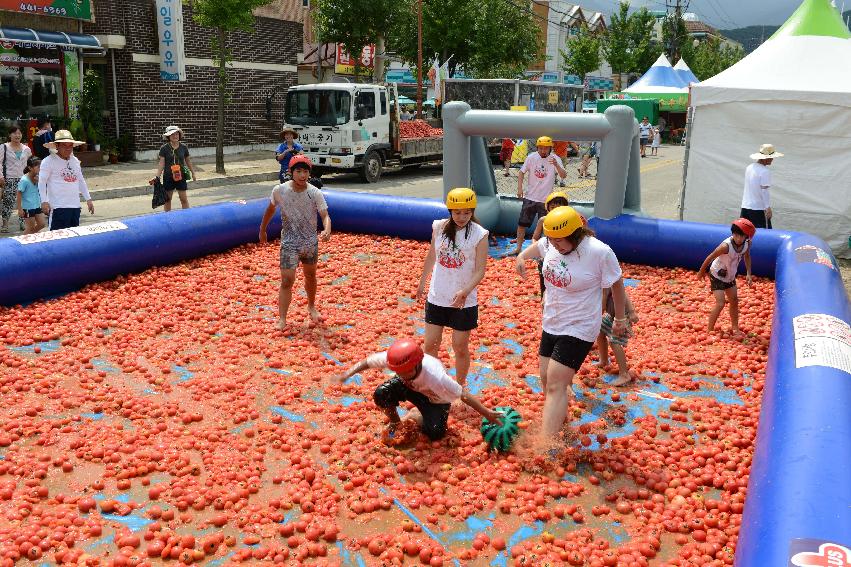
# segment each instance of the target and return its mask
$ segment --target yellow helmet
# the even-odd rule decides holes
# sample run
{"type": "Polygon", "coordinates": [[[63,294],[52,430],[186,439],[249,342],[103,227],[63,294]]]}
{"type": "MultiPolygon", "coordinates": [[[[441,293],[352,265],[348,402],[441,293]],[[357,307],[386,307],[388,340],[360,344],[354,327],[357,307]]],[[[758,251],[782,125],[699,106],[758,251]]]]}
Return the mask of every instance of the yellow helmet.
{"type": "Polygon", "coordinates": [[[477,204],[477,198],[475,192],[469,188],[455,188],[448,192],[446,199],[446,205],[449,210],[458,209],[475,209],[477,204]]]}
{"type": "Polygon", "coordinates": [[[553,141],[551,137],[547,136],[540,136],[536,142],[536,146],[541,147],[553,147],[553,141]]]}
{"type": "Polygon", "coordinates": [[[584,225],[582,217],[576,210],[568,206],[562,206],[554,209],[545,216],[543,222],[543,232],[547,237],[556,238],[564,238],[569,236],[576,230],[584,225]]]}
{"type": "Polygon", "coordinates": [[[555,199],[560,198],[564,199],[564,201],[569,203],[569,197],[565,191],[556,191],[549,194],[545,201],[545,207],[548,208],[551,202],[555,199]]]}

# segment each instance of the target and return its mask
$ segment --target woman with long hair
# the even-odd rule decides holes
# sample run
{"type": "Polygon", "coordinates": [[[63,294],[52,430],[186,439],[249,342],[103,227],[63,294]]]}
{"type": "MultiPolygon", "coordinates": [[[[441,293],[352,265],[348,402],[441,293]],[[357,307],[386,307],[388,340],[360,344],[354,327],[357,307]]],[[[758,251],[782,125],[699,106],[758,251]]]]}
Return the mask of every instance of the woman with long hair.
{"type": "Polygon", "coordinates": [[[8,131],[8,141],[1,146],[0,153],[0,168],[1,166],[0,181],[3,185],[2,196],[2,209],[0,209],[0,216],[2,220],[2,226],[0,226],[0,232],[9,233],[9,221],[13,210],[17,210],[17,188],[19,180],[23,177],[25,168],[32,152],[28,146],[22,143],[23,134],[20,126],[14,125],[8,131]]]}
{"type": "Polygon", "coordinates": [[[452,346],[455,356],[456,378],[461,386],[465,385],[470,365],[469,339],[471,331],[478,326],[478,306],[476,288],[484,277],[488,253],[488,231],[478,223],[474,213],[477,201],[475,192],[468,188],[456,188],[447,193],[446,204],[449,211],[449,218],[434,221],[431,243],[424,264],[416,296],[418,300],[422,299],[430,273],[431,279],[425,309],[425,353],[437,358],[445,326],[452,329],[452,346]]]}

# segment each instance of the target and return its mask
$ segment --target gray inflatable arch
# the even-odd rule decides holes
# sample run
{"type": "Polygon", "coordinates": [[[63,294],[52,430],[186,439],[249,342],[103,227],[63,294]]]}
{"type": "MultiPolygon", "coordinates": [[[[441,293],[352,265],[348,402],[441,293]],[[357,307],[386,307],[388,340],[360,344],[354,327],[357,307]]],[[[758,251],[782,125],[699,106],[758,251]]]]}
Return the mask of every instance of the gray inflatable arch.
{"type": "Polygon", "coordinates": [[[472,187],[478,195],[477,216],[485,228],[503,234],[515,233],[521,202],[515,198],[498,196],[494,174],[484,137],[536,138],[540,136],[549,136],[557,140],[586,140],[601,141],[603,150],[600,157],[595,200],[593,204],[577,204],[576,208],[587,217],[594,216],[604,219],[611,219],[623,213],[640,214],[640,159],[638,129],[633,109],[622,105],[612,106],[603,114],[474,110],[465,102],[449,102],[442,109],[444,134],[443,163],[444,196],[454,187],[472,187]]]}

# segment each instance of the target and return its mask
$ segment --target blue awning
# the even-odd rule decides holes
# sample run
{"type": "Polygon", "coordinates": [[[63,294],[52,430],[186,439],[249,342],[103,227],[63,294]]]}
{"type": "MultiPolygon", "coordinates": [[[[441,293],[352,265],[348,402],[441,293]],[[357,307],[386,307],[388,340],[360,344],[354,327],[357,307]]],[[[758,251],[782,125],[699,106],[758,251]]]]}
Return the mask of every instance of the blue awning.
{"type": "Polygon", "coordinates": [[[0,40],[10,41],[15,43],[19,43],[39,45],[47,45],[88,49],[101,49],[102,47],[99,40],[95,36],[87,34],[69,33],[39,30],[33,30],[28,28],[0,27],[0,40]]]}

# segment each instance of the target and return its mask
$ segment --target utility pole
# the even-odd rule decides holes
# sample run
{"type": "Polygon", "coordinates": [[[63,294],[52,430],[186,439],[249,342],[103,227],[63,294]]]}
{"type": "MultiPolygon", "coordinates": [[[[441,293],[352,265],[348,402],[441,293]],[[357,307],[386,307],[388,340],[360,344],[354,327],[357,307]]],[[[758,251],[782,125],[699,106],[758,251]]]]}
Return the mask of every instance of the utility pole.
{"type": "Polygon", "coordinates": [[[670,27],[670,38],[666,47],[672,62],[681,58],[681,44],[684,39],[680,37],[680,29],[682,22],[682,15],[683,11],[688,9],[689,0],[666,0],[665,4],[667,14],[666,19],[667,23],[670,27]]]}
{"type": "Polygon", "coordinates": [[[418,71],[417,76],[417,119],[422,119],[422,89],[423,85],[422,78],[422,67],[423,63],[422,52],[422,0],[418,0],[418,62],[417,67],[418,71]]]}

